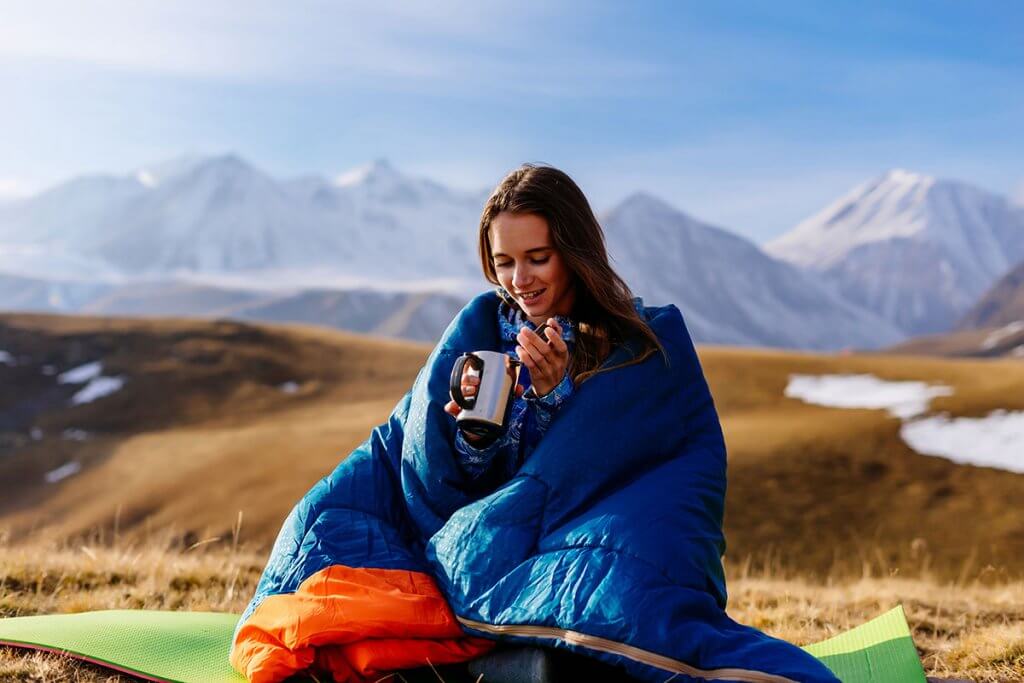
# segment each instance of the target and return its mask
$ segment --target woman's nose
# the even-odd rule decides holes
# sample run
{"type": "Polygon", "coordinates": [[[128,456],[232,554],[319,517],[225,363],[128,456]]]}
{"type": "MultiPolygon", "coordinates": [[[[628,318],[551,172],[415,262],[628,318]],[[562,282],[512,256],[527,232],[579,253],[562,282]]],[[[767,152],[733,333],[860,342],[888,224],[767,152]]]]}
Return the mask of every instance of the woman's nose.
{"type": "Polygon", "coordinates": [[[533,278],[526,268],[516,268],[513,277],[512,284],[517,291],[522,291],[523,287],[531,283],[533,278]]]}

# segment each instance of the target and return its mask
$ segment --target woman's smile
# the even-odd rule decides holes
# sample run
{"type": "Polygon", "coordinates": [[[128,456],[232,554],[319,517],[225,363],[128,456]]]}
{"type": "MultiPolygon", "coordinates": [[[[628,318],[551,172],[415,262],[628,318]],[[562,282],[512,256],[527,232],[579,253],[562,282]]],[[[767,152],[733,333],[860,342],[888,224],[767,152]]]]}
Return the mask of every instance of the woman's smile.
{"type": "Polygon", "coordinates": [[[519,294],[518,298],[524,306],[532,306],[538,304],[540,301],[540,297],[546,292],[546,288],[535,290],[519,294]]]}

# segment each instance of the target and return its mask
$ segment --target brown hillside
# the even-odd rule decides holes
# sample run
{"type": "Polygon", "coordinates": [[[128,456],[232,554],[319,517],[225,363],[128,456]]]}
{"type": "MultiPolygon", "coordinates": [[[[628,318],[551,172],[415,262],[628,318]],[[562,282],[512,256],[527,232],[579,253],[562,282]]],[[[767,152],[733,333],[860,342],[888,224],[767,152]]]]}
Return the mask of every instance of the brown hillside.
{"type": "Polygon", "coordinates": [[[790,374],[870,373],[887,380],[923,380],[951,385],[956,394],[933,400],[932,410],[959,416],[983,416],[996,409],[1024,410],[1024,363],[1017,361],[954,360],[864,355],[837,357],[786,352],[704,348],[700,354],[724,425],[730,456],[726,528],[733,559],[750,555],[821,575],[868,566],[896,570],[917,565],[923,557],[944,576],[953,577],[991,565],[994,570],[1024,571],[1024,517],[1019,514],[1019,501],[1024,495],[1024,475],[965,465],[914,453],[899,437],[900,422],[883,411],[831,409],[782,397],[790,374]]]}
{"type": "Polygon", "coordinates": [[[0,366],[0,414],[19,416],[3,427],[7,449],[0,461],[0,511],[16,536],[40,526],[63,535],[112,524],[117,511],[119,528],[129,533],[145,525],[180,525],[183,534],[210,528],[222,531],[244,508],[247,529],[263,539],[273,535],[292,501],[364,437],[370,426],[383,418],[408,386],[429,351],[424,346],[311,328],[258,326],[238,323],[45,316],[3,316],[0,320],[0,347],[18,359],[15,367],[0,366]],[[93,360],[102,360],[104,374],[126,377],[123,390],[89,404],[69,407],[68,400],[78,387],[59,384],[42,369],[60,372],[93,360]],[[44,474],[71,460],[82,463],[82,472],[53,485],[45,483],[44,474]],[[66,430],[83,430],[90,436],[83,441],[62,438],[66,430]],[[29,435],[33,426],[43,432],[36,442],[29,435]],[[295,384],[292,394],[282,390],[290,382],[295,384]]]}
{"type": "MultiPolygon", "coordinates": [[[[230,539],[241,512],[243,539],[268,547],[286,513],[300,496],[381,423],[410,384],[428,352],[428,347],[311,328],[184,321],[151,321],[35,316],[0,317],[0,347],[16,357],[16,367],[0,366],[0,413],[22,416],[3,427],[6,446],[0,461],[0,522],[15,537],[96,533],[142,536],[148,528],[176,527],[179,540],[230,539]],[[104,372],[128,378],[122,391],[81,407],[66,407],[74,387],[54,388],[54,377],[41,373],[44,363],[64,370],[91,359],[104,361],[104,372]],[[82,463],[82,471],[53,485],[43,482],[44,474],[72,459],[82,463]],[[81,429],[93,435],[83,442],[61,438],[64,429],[81,429]],[[28,435],[32,425],[42,425],[43,437],[35,442],[28,435]],[[297,382],[295,393],[281,391],[285,382],[297,382]]],[[[957,393],[932,403],[935,410],[976,417],[998,408],[1024,410],[1024,364],[1018,361],[950,360],[871,355],[834,356],[704,347],[699,352],[722,417],[730,452],[727,530],[730,562],[770,561],[776,569],[820,574],[859,573],[867,566],[886,572],[926,563],[941,576],[956,577],[991,565],[994,572],[1024,573],[1024,518],[1016,512],[1024,490],[1024,476],[917,455],[902,443],[898,421],[881,411],[826,409],[782,397],[790,373],[870,372],[885,379],[921,379],[951,384],[957,393]]]]}
{"type": "Polygon", "coordinates": [[[1002,357],[1024,359],[1024,318],[1001,327],[964,330],[942,334],[918,337],[905,341],[886,350],[887,353],[896,354],[959,357],[992,358],[1002,357]]]}
{"type": "Polygon", "coordinates": [[[989,290],[964,316],[957,324],[957,328],[963,330],[996,327],[1001,327],[1018,320],[1024,320],[1024,261],[997,281],[989,290]]]}

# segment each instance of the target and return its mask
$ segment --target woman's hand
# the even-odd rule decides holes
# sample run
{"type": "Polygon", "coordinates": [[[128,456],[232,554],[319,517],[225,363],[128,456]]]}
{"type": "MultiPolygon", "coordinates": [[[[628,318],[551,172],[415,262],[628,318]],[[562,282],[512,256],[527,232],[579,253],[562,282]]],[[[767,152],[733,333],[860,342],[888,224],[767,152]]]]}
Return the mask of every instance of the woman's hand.
{"type": "MultiPolygon", "coordinates": [[[[464,397],[469,398],[475,396],[480,381],[479,376],[467,363],[463,368],[461,383],[461,390],[464,397]]],[[[456,418],[461,411],[463,409],[452,399],[444,407],[445,412],[456,418]]],[[[483,437],[478,436],[464,432],[463,435],[468,442],[473,443],[480,441],[483,437]]],[[[524,386],[517,384],[515,391],[517,397],[521,397],[524,392],[524,386]]]]}
{"type": "Polygon", "coordinates": [[[563,378],[568,365],[569,355],[567,346],[562,337],[562,328],[554,318],[549,318],[543,339],[532,330],[524,326],[517,335],[519,345],[516,350],[521,361],[527,366],[535,392],[539,397],[549,393],[563,378]]]}

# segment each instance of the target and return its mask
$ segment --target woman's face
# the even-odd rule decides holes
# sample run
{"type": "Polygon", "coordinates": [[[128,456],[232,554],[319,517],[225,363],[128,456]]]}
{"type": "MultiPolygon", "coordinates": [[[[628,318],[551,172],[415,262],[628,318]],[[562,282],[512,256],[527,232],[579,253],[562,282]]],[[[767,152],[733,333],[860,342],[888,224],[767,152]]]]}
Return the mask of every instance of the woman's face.
{"type": "Polygon", "coordinates": [[[502,211],[493,218],[489,230],[489,238],[494,268],[500,285],[516,300],[531,322],[538,325],[554,315],[567,315],[571,312],[575,297],[573,278],[561,255],[552,245],[549,226],[543,217],[535,214],[502,211]]]}

